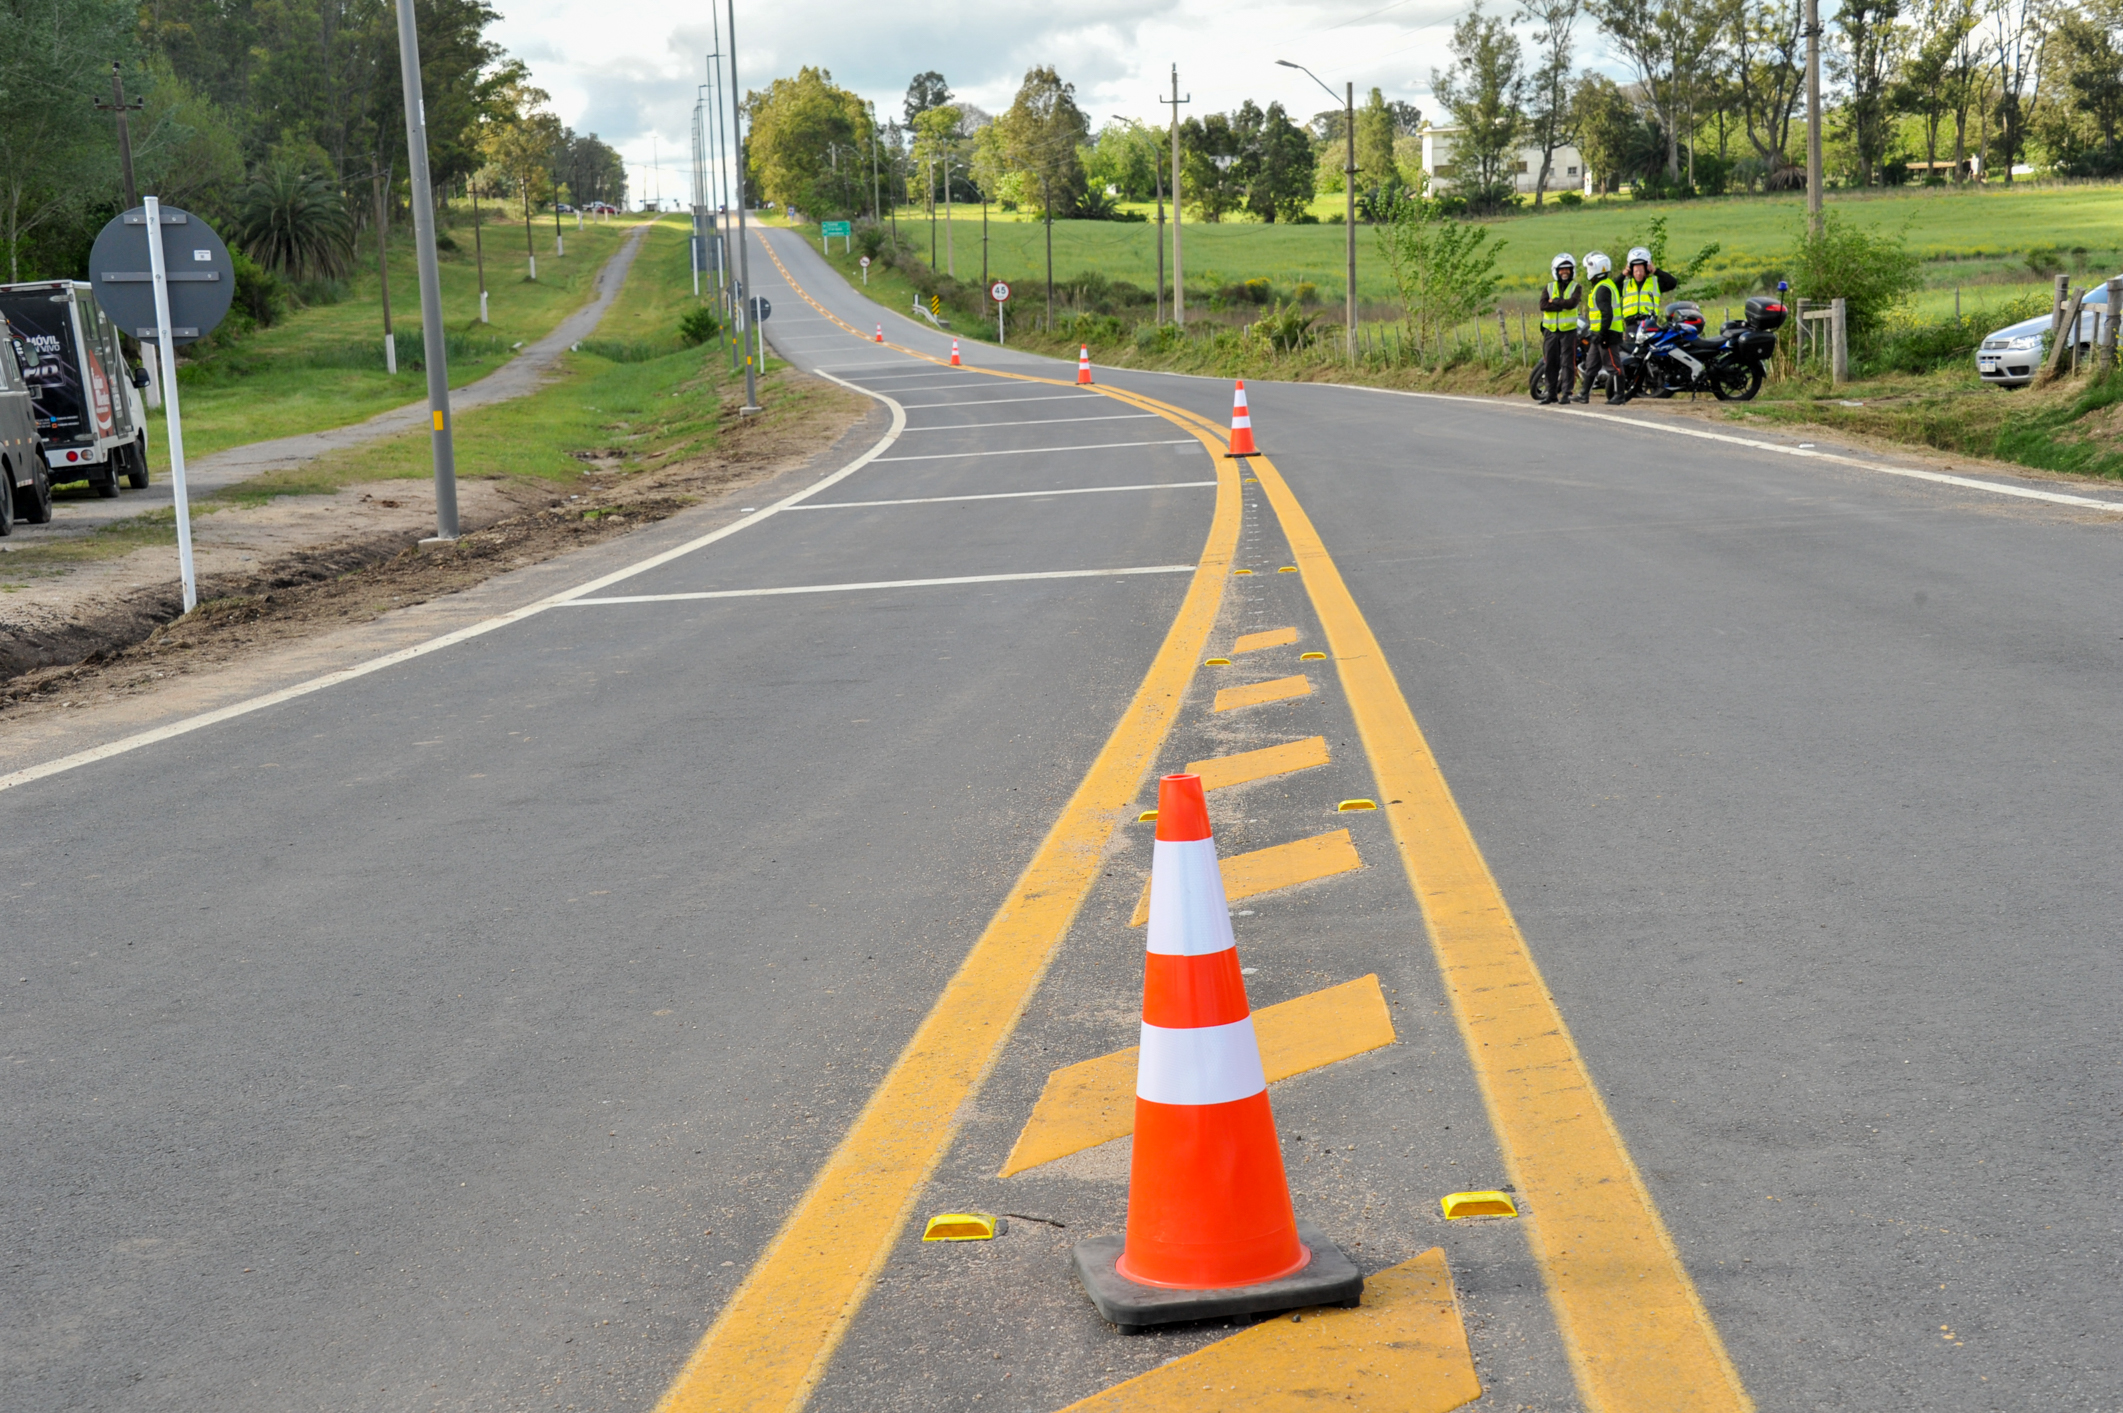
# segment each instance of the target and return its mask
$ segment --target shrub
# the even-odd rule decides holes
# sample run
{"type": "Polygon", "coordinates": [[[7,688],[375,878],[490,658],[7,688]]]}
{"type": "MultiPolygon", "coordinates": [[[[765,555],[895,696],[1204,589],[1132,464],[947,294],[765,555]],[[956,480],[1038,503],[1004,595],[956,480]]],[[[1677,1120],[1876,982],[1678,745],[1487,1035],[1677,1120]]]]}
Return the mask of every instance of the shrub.
{"type": "Polygon", "coordinates": [[[722,323],[713,307],[702,305],[687,312],[679,322],[679,334],[686,346],[697,346],[717,337],[721,331],[722,323]]]}
{"type": "Polygon", "coordinates": [[[1316,341],[1317,335],[1311,325],[1320,317],[1317,311],[1305,312],[1295,303],[1287,305],[1278,303],[1272,312],[1252,325],[1254,335],[1265,340],[1279,352],[1293,352],[1308,348],[1316,341]]]}
{"type": "Polygon", "coordinates": [[[1574,208],[1582,206],[1585,199],[1580,191],[1565,191],[1557,194],[1556,200],[1565,207],[1574,208]]]}
{"type": "Polygon", "coordinates": [[[1899,236],[1874,233],[1847,224],[1838,211],[1828,210],[1819,235],[1802,223],[1788,257],[1794,294],[1811,300],[1846,299],[1852,343],[1864,344],[1876,339],[1893,311],[1921,286],[1920,261],[1899,236]]]}
{"type": "Polygon", "coordinates": [[[1915,373],[1967,367],[1980,340],[1993,330],[2043,314],[2049,310],[2050,300],[2046,293],[2036,292],[1998,306],[1975,309],[1960,317],[1927,322],[1908,318],[1892,318],[1883,328],[1875,351],[1865,360],[1868,369],[1915,373]]]}
{"type": "Polygon", "coordinates": [[[1311,305],[1319,302],[1317,286],[1311,281],[1297,283],[1293,291],[1293,300],[1296,304],[1305,305],[1311,305]]]}
{"type": "Polygon", "coordinates": [[[1139,351],[1154,355],[1169,353],[1178,347],[1185,337],[1183,330],[1173,323],[1153,324],[1137,325],[1134,334],[1134,344],[1139,351]]]}
{"type": "Polygon", "coordinates": [[[887,244],[887,232],[873,222],[866,222],[859,226],[855,233],[855,245],[859,254],[876,261],[887,244]]]}
{"type": "Polygon", "coordinates": [[[286,286],[273,272],[265,269],[242,252],[232,252],[235,282],[232,310],[250,328],[270,327],[289,305],[286,286]]]}

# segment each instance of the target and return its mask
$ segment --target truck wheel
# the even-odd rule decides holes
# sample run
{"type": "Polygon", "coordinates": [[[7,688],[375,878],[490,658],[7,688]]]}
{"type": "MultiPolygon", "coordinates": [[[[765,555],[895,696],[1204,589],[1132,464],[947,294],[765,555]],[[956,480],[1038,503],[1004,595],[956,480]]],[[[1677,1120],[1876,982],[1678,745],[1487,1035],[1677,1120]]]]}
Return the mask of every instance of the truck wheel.
{"type": "Polygon", "coordinates": [[[110,456],[99,467],[92,469],[89,481],[91,488],[98,497],[107,499],[116,498],[120,495],[121,470],[117,456],[110,456]]]}
{"type": "Polygon", "coordinates": [[[50,475],[40,450],[31,463],[32,479],[28,486],[18,487],[14,493],[14,507],[17,518],[26,524],[41,525],[50,523],[53,513],[50,475]]]}
{"type": "Polygon", "coordinates": [[[11,464],[0,460],[0,490],[7,493],[0,493],[0,538],[12,534],[16,515],[11,464]]]}
{"type": "Polygon", "coordinates": [[[135,440],[130,449],[130,463],[128,469],[128,484],[135,489],[146,489],[150,483],[150,470],[144,436],[135,440]]]}

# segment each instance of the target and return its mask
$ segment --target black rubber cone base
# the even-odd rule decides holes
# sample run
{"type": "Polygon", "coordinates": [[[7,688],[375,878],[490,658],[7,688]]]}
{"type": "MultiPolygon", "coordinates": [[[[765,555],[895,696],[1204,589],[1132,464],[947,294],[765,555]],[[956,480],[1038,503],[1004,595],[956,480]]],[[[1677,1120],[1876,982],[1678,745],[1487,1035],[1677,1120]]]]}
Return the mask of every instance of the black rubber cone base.
{"type": "Polygon", "coordinates": [[[1353,1262],[1319,1231],[1300,1219],[1297,1223],[1299,1238],[1312,1254],[1306,1265],[1288,1276],[1261,1284],[1209,1289],[1173,1289],[1141,1285],[1117,1273],[1116,1264],[1124,1248],[1124,1236],[1094,1237],[1074,1244],[1071,1260],[1084,1288],[1103,1317],[1127,1332],[1157,1325],[1326,1305],[1356,1306],[1360,1300],[1364,1278],[1353,1262]]]}

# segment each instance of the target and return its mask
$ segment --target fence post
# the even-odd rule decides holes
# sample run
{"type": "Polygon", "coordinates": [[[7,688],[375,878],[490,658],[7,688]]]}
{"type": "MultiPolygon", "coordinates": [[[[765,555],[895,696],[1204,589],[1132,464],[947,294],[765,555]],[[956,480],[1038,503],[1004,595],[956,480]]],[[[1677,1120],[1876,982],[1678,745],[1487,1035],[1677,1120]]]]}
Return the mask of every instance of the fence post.
{"type": "Polygon", "coordinates": [[[1831,336],[1831,384],[1840,385],[1849,381],[1847,325],[1847,307],[1845,298],[1837,297],[1832,301],[1831,336]]]}
{"type": "Polygon", "coordinates": [[[2056,344],[2063,319],[2064,307],[2070,296],[2070,283],[2068,275],[2055,276],[2050,325],[2052,347],[2056,344]]]}
{"type": "Polygon", "coordinates": [[[2054,380],[2069,368],[2075,369],[2078,344],[2077,335],[2085,290],[2068,300],[2064,317],[2059,321],[2052,343],[2047,367],[2038,380],[2045,382],[2054,380]]]}
{"type": "Polygon", "coordinates": [[[2104,374],[2113,374],[2118,368],[2118,313],[2123,310],[2123,276],[2108,281],[2106,287],[2106,302],[2099,365],[2104,374]]]}

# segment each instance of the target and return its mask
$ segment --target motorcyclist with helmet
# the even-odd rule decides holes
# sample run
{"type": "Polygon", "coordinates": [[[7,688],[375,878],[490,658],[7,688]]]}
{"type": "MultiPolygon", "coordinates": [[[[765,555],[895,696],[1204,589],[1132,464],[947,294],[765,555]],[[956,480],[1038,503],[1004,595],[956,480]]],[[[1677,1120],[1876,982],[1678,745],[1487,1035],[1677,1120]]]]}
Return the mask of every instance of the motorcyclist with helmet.
{"type": "Polygon", "coordinates": [[[1619,360],[1619,350],[1623,334],[1622,297],[1620,288],[1612,275],[1611,259],[1598,250],[1588,252],[1584,259],[1585,275],[1595,281],[1587,293],[1587,326],[1589,336],[1583,364],[1583,383],[1576,400],[1580,403],[1589,403],[1592,388],[1604,373],[1607,384],[1607,401],[1611,404],[1627,401],[1619,360]]]}
{"type": "Polygon", "coordinates": [[[1542,400],[1545,405],[1568,401],[1574,378],[1574,346],[1584,301],[1582,287],[1576,279],[1575,262],[1570,252],[1556,254],[1551,263],[1551,279],[1539,300],[1540,326],[1543,333],[1543,365],[1546,376],[1546,395],[1542,400]]]}
{"type": "Polygon", "coordinates": [[[1627,252],[1624,275],[1618,283],[1621,295],[1621,313],[1625,332],[1634,333],[1639,324],[1647,321],[1657,323],[1662,313],[1662,296],[1676,288],[1679,282],[1673,275],[1656,267],[1651,250],[1638,245],[1627,252]]]}

